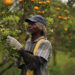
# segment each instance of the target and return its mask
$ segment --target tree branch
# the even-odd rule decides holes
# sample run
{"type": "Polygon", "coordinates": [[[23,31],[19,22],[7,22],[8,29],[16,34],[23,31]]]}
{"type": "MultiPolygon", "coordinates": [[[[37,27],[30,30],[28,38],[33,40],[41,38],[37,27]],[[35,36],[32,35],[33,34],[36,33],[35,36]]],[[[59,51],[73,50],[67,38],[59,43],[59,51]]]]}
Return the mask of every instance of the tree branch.
{"type": "Polygon", "coordinates": [[[1,75],[9,69],[15,64],[13,63],[11,64],[6,68],[2,71],[1,70],[0,74],[1,75]]]}
{"type": "Polygon", "coordinates": [[[2,61],[1,63],[0,61],[0,67],[1,67],[8,61],[7,56],[5,56],[2,61]]]}

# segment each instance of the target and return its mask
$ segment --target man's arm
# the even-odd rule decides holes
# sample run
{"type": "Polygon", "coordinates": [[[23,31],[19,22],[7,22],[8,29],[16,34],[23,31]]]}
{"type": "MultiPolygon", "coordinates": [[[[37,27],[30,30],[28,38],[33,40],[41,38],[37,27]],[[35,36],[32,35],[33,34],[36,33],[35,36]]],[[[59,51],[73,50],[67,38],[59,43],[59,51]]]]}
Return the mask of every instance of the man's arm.
{"type": "Polygon", "coordinates": [[[39,67],[41,65],[42,65],[47,62],[46,60],[41,57],[37,56],[35,56],[31,54],[28,52],[27,52],[22,48],[18,51],[23,58],[25,63],[29,66],[30,69],[35,69],[39,67]]]}
{"type": "MultiPolygon", "coordinates": [[[[34,69],[38,68],[41,64],[42,65],[48,61],[43,57],[45,56],[41,56],[37,55],[35,56],[25,51],[21,44],[14,38],[8,35],[6,40],[8,45],[9,44],[11,45],[9,46],[14,46],[24,59],[24,62],[30,67],[28,68],[34,69]]],[[[44,45],[40,47],[42,48],[43,47],[42,51],[44,51],[46,52],[47,55],[48,51],[47,49],[47,53],[45,48],[45,50],[44,50],[44,46],[44,45]]],[[[44,54],[44,53],[43,52],[43,54],[44,54]]]]}

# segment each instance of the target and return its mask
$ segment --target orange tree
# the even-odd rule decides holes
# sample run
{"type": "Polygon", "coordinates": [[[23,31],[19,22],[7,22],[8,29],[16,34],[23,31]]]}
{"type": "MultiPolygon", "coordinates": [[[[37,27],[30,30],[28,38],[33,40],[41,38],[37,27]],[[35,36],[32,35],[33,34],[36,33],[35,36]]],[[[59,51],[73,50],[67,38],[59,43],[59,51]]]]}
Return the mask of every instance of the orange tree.
{"type": "Polygon", "coordinates": [[[0,36],[1,44],[0,42],[1,46],[1,50],[2,48],[3,52],[6,52],[3,50],[6,50],[9,54],[13,53],[11,47],[9,51],[9,47],[8,49],[7,46],[5,42],[6,37],[7,35],[11,35],[15,37],[17,39],[23,43],[23,41],[26,37],[24,36],[28,34],[26,33],[27,31],[27,25],[24,21],[26,17],[31,16],[34,14],[38,13],[39,14],[43,15],[44,13],[43,9],[41,8],[45,8],[46,5],[47,7],[50,2],[48,1],[44,2],[46,1],[41,1],[27,0],[19,0],[15,1],[11,0],[4,0],[3,3],[5,5],[1,5],[2,9],[3,8],[5,7],[6,8],[2,10],[2,14],[0,15],[2,18],[0,21],[0,30],[1,36],[0,34],[1,38],[0,36]],[[16,4],[15,6],[13,5],[16,4]],[[20,39],[21,37],[21,41],[20,39]],[[10,52],[12,53],[9,53],[10,52]]]}
{"type": "Polygon", "coordinates": [[[15,37],[17,39],[22,43],[24,44],[25,42],[22,40],[26,39],[28,34],[27,33],[27,24],[28,23],[24,22],[25,18],[32,16],[36,14],[39,14],[45,17],[47,21],[47,25],[46,27],[48,31],[47,35],[48,39],[52,42],[53,48],[54,66],[56,63],[56,52],[57,50],[66,51],[66,52],[68,51],[72,52],[73,51],[74,53],[74,40],[75,42],[74,38],[75,40],[74,31],[75,29],[73,23],[73,19],[70,13],[69,8],[67,8],[67,6],[59,2],[58,4],[58,2],[54,2],[51,0],[14,0],[12,3],[12,0],[4,0],[4,5],[2,5],[2,9],[5,5],[5,9],[1,11],[5,11],[6,12],[2,15],[4,16],[0,15],[3,18],[0,21],[0,30],[1,36],[0,34],[1,44],[0,42],[2,49],[6,49],[5,50],[9,52],[7,53],[12,52],[9,54],[15,53],[13,52],[12,51],[13,48],[11,48],[11,50],[8,49],[6,44],[5,43],[5,39],[4,39],[7,35],[11,35],[15,37]],[[3,43],[5,44],[2,44],[3,43]]]}

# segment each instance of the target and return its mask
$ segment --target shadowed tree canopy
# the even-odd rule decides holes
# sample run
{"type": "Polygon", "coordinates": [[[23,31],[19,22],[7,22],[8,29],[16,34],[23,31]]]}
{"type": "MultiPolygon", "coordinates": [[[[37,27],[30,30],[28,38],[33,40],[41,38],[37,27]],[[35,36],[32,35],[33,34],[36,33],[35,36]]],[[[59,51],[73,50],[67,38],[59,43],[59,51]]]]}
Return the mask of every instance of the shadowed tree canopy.
{"type": "Polygon", "coordinates": [[[67,5],[70,7],[74,6],[72,5],[75,4],[75,0],[68,0],[67,5]]]}

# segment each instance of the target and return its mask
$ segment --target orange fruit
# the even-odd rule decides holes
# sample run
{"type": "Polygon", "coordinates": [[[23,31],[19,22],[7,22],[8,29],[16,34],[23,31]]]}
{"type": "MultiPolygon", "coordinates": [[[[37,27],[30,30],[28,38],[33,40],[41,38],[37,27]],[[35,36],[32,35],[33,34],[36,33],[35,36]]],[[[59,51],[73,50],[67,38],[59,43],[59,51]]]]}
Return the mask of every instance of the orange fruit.
{"type": "Polygon", "coordinates": [[[59,19],[63,20],[63,17],[62,16],[58,16],[59,19]]]}
{"type": "Polygon", "coordinates": [[[51,3],[49,2],[51,1],[47,0],[46,3],[51,3]]]}
{"type": "Polygon", "coordinates": [[[68,37],[72,37],[70,36],[73,34],[69,33],[67,35],[68,37]]]}
{"type": "Polygon", "coordinates": [[[68,19],[70,19],[69,15],[67,18],[68,19]]]}
{"type": "Polygon", "coordinates": [[[37,10],[40,8],[37,6],[35,6],[34,9],[37,10]]]}
{"type": "Polygon", "coordinates": [[[65,17],[64,16],[63,20],[67,20],[69,18],[65,17]]]}
{"type": "Polygon", "coordinates": [[[56,10],[60,11],[62,9],[60,8],[56,8],[56,10]]]}
{"type": "Polygon", "coordinates": [[[62,22],[58,23],[62,25],[63,23],[62,22]]]}
{"type": "Polygon", "coordinates": [[[44,3],[41,1],[38,2],[39,6],[40,5],[44,3]]]}
{"type": "Polygon", "coordinates": [[[19,2],[24,2],[26,0],[19,0],[19,2]]]}
{"type": "Polygon", "coordinates": [[[29,0],[32,2],[34,2],[34,0],[29,0]]]}
{"type": "Polygon", "coordinates": [[[46,12],[42,11],[39,13],[43,15],[43,14],[46,12]]]}
{"type": "Polygon", "coordinates": [[[69,12],[66,8],[64,11],[65,13],[69,13],[69,12]]]}
{"type": "Polygon", "coordinates": [[[46,1],[43,1],[42,4],[46,4],[46,1]]]}
{"type": "Polygon", "coordinates": [[[13,4],[14,3],[13,0],[4,0],[4,5],[7,5],[8,6],[13,4]]]}
{"type": "Polygon", "coordinates": [[[64,31],[68,31],[68,28],[64,28],[64,31]]]}

